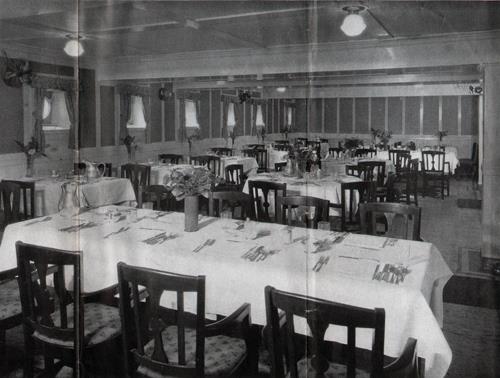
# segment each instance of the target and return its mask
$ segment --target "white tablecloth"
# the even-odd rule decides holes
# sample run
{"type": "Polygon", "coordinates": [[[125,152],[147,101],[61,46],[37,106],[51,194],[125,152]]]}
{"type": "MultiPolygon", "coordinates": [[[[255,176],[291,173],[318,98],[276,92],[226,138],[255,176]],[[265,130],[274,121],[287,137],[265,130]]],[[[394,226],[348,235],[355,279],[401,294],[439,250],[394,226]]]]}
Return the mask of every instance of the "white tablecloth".
{"type": "MultiPolygon", "coordinates": [[[[445,172],[448,173],[454,174],[455,170],[459,165],[459,158],[458,160],[456,149],[450,148],[445,150],[445,162],[449,162],[450,166],[448,172],[448,165],[445,166],[445,172]]],[[[422,160],[422,150],[419,149],[414,151],[410,151],[411,159],[418,159],[420,163],[422,160]]],[[[378,151],[377,156],[380,159],[389,160],[389,151],[378,151]]]]}
{"type": "Polygon", "coordinates": [[[289,153],[288,151],[279,151],[272,148],[268,148],[268,169],[273,170],[274,170],[275,167],[275,163],[284,162],[286,162],[288,157],[289,153]]]}
{"type": "MultiPolygon", "coordinates": [[[[128,201],[136,201],[135,193],[129,179],[110,177],[104,177],[96,179],[90,179],[85,183],[79,185],[79,196],[80,206],[85,206],[96,207],[106,205],[122,203],[128,201]]],[[[70,180],[63,178],[59,178],[46,177],[42,178],[23,178],[15,180],[30,182],[35,181],[35,216],[41,216],[59,212],[58,206],[62,191],[61,186],[70,180]]]]}
{"type": "Polygon", "coordinates": [[[386,168],[385,172],[386,176],[390,173],[395,173],[395,166],[391,160],[383,160],[379,158],[365,159],[350,159],[346,160],[342,159],[336,159],[331,156],[325,160],[321,162],[321,170],[326,173],[332,175],[346,174],[346,165],[356,165],[360,162],[365,161],[381,161],[385,162],[386,168]]]}
{"type": "MultiPolygon", "coordinates": [[[[8,225],[0,249],[0,270],[15,267],[15,244],[17,240],[57,248],[83,251],[83,268],[82,287],[85,292],[93,292],[117,283],[116,264],[121,261],[131,264],[191,275],[206,275],[206,303],[207,313],[229,314],[245,301],[252,305],[252,320],[257,324],[266,324],[264,286],[271,285],[282,290],[300,293],[357,306],[369,308],[380,307],[386,311],[385,355],[399,356],[408,337],[417,338],[419,355],[426,359],[426,377],[444,377],[451,361],[451,351],[440,328],[442,313],[442,288],[452,273],[433,244],[400,240],[393,245],[385,242],[385,238],[362,235],[349,235],[340,243],[332,244],[323,252],[313,253],[318,241],[333,240],[338,235],[327,231],[292,228],[290,233],[286,226],[247,222],[241,230],[236,220],[201,217],[199,232],[187,233],[183,232],[184,214],[172,213],[156,218],[157,212],[143,209],[138,210],[136,223],[118,215],[111,222],[105,215],[107,210],[114,209],[122,213],[131,209],[110,206],[81,213],[79,220],[55,215],[51,220],[34,224],[29,221],[8,225]],[[399,285],[372,279],[375,267],[386,263],[406,265],[410,272],[399,285]],[[267,251],[275,251],[264,260],[252,262],[241,257],[251,248],[260,245],[267,251]],[[160,244],[148,244],[143,241],[162,232],[175,237],[160,244]],[[95,222],[96,226],[69,233],[60,229],[79,223],[95,222]],[[311,269],[321,256],[330,256],[330,261],[317,273],[311,269]],[[191,252],[210,237],[216,242],[197,253],[191,252]],[[103,238],[125,226],[130,227],[126,232],[103,238]],[[257,239],[252,238],[261,230],[270,234],[257,239]]],[[[342,342],[346,340],[345,330],[331,326],[325,338],[342,342]]],[[[357,339],[358,347],[371,349],[371,333],[360,332],[357,339]]],[[[191,301],[186,298],[186,309],[191,301]]]]}

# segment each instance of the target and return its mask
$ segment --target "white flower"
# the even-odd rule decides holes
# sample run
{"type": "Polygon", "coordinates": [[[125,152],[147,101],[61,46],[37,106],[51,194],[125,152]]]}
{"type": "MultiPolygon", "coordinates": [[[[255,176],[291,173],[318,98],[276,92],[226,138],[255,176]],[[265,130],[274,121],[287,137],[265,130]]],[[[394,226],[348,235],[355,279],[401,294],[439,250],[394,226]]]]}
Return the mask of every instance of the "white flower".
{"type": "Polygon", "coordinates": [[[27,153],[30,155],[34,155],[36,154],[36,150],[34,148],[30,148],[32,149],[29,149],[27,153]]]}

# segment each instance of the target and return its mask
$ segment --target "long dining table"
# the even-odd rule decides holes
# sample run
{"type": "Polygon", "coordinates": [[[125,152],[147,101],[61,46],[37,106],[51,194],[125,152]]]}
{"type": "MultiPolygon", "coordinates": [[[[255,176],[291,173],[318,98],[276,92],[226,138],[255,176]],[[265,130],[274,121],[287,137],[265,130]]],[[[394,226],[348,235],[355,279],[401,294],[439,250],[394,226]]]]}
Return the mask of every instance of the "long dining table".
{"type": "MultiPolygon", "coordinates": [[[[386,313],[385,354],[394,358],[400,354],[408,337],[417,338],[419,355],[426,359],[426,377],[444,377],[452,359],[451,350],[441,330],[443,311],[442,292],[445,284],[452,274],[437,248],[428,243],[291,227],[281,225],[201,216],[198,232],[183,231],[184,214],[116,206],[107,206],[84,211],[74,216],[59,214],[49,217],[11,224],[6,228],[0,248],[0,270],[16,267],[15,242],[20,241],[61,249],[82,251],[82,291],[92,293],[117,284],[116,264],[120,262],[184,274],[206,276],[206,313],[228,315],[242,302],[251,303],[253,323],[266,324],[264,289],[267,284],[283,290],[367,308],[384,308],[386,313]]],[[[328,339],[346,343],[345,329],[331,326],[325,335],[328,339]]],[[[358,347],[371,349],[371,332],[359,332],[356,343],[358,347]]],[[[194,299],[186,298],[186,308],[195,303],[194,299]]],[[[164,298],[163,303],[168,306],[170,299],[164,298]]],[[[307,332],[305,323],[302,329],[307,332]]]]}

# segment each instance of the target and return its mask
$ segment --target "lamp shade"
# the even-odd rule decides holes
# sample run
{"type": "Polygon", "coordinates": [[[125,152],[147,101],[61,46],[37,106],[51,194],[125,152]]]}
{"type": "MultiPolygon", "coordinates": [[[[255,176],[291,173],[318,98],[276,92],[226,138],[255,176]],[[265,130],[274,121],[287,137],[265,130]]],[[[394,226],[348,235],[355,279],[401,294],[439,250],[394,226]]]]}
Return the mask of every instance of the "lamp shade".
{"type": "Polygon", "coordinates": [[[349,14],[345,17],[343,22],[340,28],[346,35],[352,37],[357,36],[363,33],[366,28],[366,24],[362,16],[358,14],[349,14]]]}
{"type": "Polygon", "coordinates": [[[82,44],[76,39],[72,39],[68,41],[67,41],[65,45],[64,50],[66,54],[72,57],[76,57],[80,56],[84,53],[84,49],[82,44]]]}

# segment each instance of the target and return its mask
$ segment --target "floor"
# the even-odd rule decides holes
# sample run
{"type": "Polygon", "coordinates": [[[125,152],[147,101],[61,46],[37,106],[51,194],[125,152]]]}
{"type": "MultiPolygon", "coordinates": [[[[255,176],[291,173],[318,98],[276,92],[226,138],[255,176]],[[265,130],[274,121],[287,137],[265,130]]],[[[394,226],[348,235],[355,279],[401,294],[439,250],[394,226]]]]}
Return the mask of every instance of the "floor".
{"type": "MultiPolygon", "coordinates": [[[[500,377],[500,316],[499,311],[494,309],[461,305],[454,303],[444,303],[444,324],[443,331],[449,343],[453,353],[453,359],[447,377],[500,377]]],[[[458,208],[455,201],[459,198],[480,198],[479,193],[469,180],[452,180],[450,196],[443,200],[429,197],[419,199],[419,204],[422,208],[422,235],[423,239],[436,245],[451,269],[455,272],[457,268],[459,247],[467,247],[473,249],[479,249],[481,232],[480,224],[481,210],[458,208]]],[[[21,328],[8,331],[7,338],[12,366],[9,370],[8,377],[21,377],[22,373],[18,367],[22,359],[22,345],[21,328]]],[[[475,295],[464,291],[464,295],[475,295]]]]}

